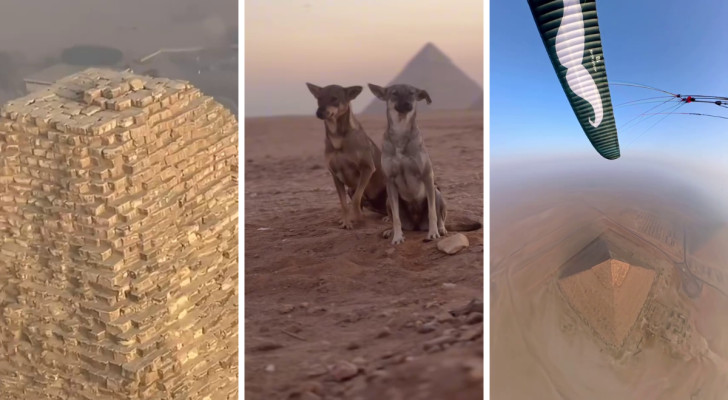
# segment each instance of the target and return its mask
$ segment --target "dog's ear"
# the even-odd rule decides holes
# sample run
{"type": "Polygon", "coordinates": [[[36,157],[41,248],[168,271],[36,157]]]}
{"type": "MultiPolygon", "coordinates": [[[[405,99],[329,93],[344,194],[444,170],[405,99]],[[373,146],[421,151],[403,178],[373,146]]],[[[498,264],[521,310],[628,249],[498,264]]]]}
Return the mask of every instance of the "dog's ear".
{"type": "Polygon", "coordinates": [[[383,101],[387,101],[387,89],[370,83],[368,85],[372,93],[378,98],[383,101]]]}
{"type": "Polygon", "coordinates": [[[432,102],[430,96],[427,91],[423,90],[419,90],[417,97],[417,100],[426,100],[427,104],[431,104],[432,102]]]}
{"type": "Polygon", "coordinates": [[[349,101],[353,100],[362,92],[363,88],[360,86],[353,86],[345,88],[345,90],[346,96],[349,101]]]}
{"type": "Polygon", "coordinates": [[[313,84],[309,83],[306,83],[307,86],[309,90],[313,95],[316,98],[318,98],[321,92],[322,88],[313,84]]]}

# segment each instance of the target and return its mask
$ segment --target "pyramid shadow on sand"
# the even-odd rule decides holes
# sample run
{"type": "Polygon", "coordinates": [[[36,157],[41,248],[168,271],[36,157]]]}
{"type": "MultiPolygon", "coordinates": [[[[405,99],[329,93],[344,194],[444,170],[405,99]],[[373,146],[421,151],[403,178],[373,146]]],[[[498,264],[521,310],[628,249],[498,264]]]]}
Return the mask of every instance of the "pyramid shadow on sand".
{"type": "Polygon", "coordinates": [[[571,306],[597,334],[604,342],[619,348],[623,343],[645,304],[656,275],[654,270],[636,265],[626,253],[613,245],[602,236],[593,241],[568,261],[563,267],[558,283],[560,289],[571,306]]]}

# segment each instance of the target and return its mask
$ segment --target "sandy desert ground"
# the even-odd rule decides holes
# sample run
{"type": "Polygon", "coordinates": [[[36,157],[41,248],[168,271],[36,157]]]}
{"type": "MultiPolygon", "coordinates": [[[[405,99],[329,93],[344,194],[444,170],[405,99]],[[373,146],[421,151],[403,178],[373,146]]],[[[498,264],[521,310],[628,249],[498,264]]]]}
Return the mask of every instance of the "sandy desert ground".
{"type": "MultiPolygon", "coordinates": [[[[334,185],[323,161],[324,124],[313,116],[314,104],[310,117],[248,118],[245,123],[245,394],[247,399],[459,399],[463,400],[483,398],[483,329],[482,318],[483,242],[482,229],[465,233],[471,246],[452,256],[437,251],[436,242],[423,242],[425,232],[405,232],[406,243],[395,247],[379,235],[389,225],[373,214],[366,214],[365,224],[350,232],[338,228],[339,206],[334,185]]],[[[438,112],[417,117],[452,219],[473,218],[483,220],[483,134],[482,111],[438,112]]],[[[380,146],[386,122],[384,116],[359,117],[369,135],[380,146]]]]}
{"type": "MultiPolygon", "coordinates": [[[[650,171],[643,165],[620,161],[605,164],[598,171],[573,163],[516,165],[492,169],[491,192],[491,265],[490,269],[491,355],[491,399],[509,399],[722,399],[728,392],[728,306],[727,229],[721,204],[702,195],[696,185],[697,179],[679,180],[656,167],[650,171]],[[559,282],[565,268],[581,250],[600,237],[622,253],[633,265],[645,268],[655,276],[647,298],[622,343],[610,343],[598,337],[609,323],[584,312],[596,314],[588,304],[570,305],[559,282]]],[[[615,299],[615,310],[603,310],[602,318],[625,321],[626,306],[637,307],[634,303],[620,306],[615,299]]],[[[585,302],[602,300],[587,297],[585,302]]],[[[626,272],[628,281],[634,269],[626,272]]]]}

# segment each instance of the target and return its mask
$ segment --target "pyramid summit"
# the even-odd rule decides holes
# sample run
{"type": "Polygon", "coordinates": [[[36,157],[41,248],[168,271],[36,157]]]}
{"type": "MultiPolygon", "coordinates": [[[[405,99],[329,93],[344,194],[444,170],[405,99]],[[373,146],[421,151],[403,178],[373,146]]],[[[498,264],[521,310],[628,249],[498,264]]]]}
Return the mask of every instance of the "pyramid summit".
{"type": "Polygon", "coordinates": [[[656,275],[654,270],[630,264],[605,241],[598,239],[587,246],[568,262],[558,283],[560,289],[569,304],[597,334],[604,342],[620,348],[644,306],[656,275]]]}
{"type": "MultiPolygon", "coordinates": [[[[427,43],[422,48],[406,65],[403,70],[386,86],[394,84],[408,84],[426,90],[432,99],[432,104],[428,105],[421,101],[417,108],[420,112],[442,109],[470,109],[480,104],[482,109],[483,91],[479,84],[468,76],[444,53],[433,43],[427,43]]],[[[383,114],[385,110],[385,103],[376,98],[364,109],[363,114],[383,114]]]]}

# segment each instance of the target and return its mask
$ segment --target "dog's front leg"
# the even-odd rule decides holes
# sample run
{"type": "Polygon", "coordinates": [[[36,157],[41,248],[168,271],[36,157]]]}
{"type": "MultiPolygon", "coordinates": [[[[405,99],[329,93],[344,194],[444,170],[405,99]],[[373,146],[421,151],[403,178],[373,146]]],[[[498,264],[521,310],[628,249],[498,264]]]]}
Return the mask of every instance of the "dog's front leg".
{"type": "Polygon", "coordinates": [[[339,180],[332,171],[333,178],[341,205],[342,213],[341,228],[346,229],[353,229],[353,224],[349,218],[349,214],[347,210],[346,197],[346,189],[344,183],[339,180]]]}
{"type": "Polygon", "coordinates": [[[392,234],[392,244],[396,245],[401,243],[405,240],[403,235],[399,211],[399,200],[398,191],[395,183],[389,178],[386,186],[388,199],[390,204],[393,227],[392,234]]]}
{"type": "Polygon", "coordinates": [[[440,234],[438,231],[438,220],[437,216],[438,212],[436,205],[436,191],[434,183],[434,174],[431,168],[429,172],[425,174],[424,181],[426,188],[426,192],[428,207],[428,231],[427,240],[434,240],[440,238],[440,234]]]}
{"type": "Polygon", "coordinates": [[[370,166],[364,166],[360,171],[359,178],[356,189],[352,197],[352,214],[355,220],[361,219],[362,215],[361,211],[362,209],[361,204],[363,195],[366,188],[374,172],[374,168],[370,166]]]}

